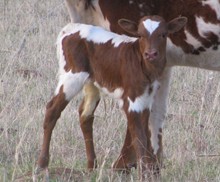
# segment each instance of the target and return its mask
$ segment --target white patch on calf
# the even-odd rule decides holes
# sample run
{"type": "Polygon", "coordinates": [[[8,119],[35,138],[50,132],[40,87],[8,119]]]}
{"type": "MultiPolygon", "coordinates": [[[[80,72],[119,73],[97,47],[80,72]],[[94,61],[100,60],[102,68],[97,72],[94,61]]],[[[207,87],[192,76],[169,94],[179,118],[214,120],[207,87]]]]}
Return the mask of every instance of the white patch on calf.
{"type": "Polygon", "coordinates": [[[131,43],[136,41],[138,39],[136,38],[132,38],[125,35],[118,35],[120,36],[115,36],[112,40],[113,45],[114,43],[114,47],[118,47],[121,43],[127,43],[131,42],[131,43]]]}
{"type": "Polygon", "coordinates": [[[63,91],[65,94],[66,100],[69,101],[81,90],[85,82],[89,76],[90,75],[86,72],[74,73],[73,74],[71,70],[68,72],[66,72],[64,68],[66,64],[65,55],[64,57],[63,51],[62,42],[65,37],[66,36],[70,34],[71,34],[72,29],[71,28],[73,27],[66,25],[59,34],[57,38],[57,56],[59,60],[59,72],[58,70],[59,81],[56,89],[55,92],[56,96],[58,94],[61,86],[63,86],[63,91]]]}
{"type": "Polygon", "coordinates": [[[81,38],[86,38],[86,40],[91,41],[95,43],[102,44],[100,43],[105,43],[111,40],[114,47],[118,47],[121,43],[126,43],[133,42],[137,40],[137,38],[129,37],[125,35],[120,35],[107,31],[100,27],[92,26],[85,25],[87,26],[85,27],[80,29],[80,34],[81,38]]]}
{"type": "Polygon", "coordinates": [[[220,2],[217,0],[208,0],[204,1],[201,1],[203,6],[205,5],[209,5],[211,8],[212,9],[216,12],[217,17],[220,21],[220,2]]]}
{"type": "Polygon", "coordinates": [[[83,38],[87,40],[87,41],[91,41],[98,44],[107,43],[105,42],[111,41],[114,46],[114,47],[118,47],[121,43],[125,43],[134,42],[138,39],[137,38],[131,37],[124,35],[119,35],[108,31],[100,27],[90,25],[82,24],[74,23],[76,24],[70,23],[62,29],[62,30],[58,37],[58,42],[67,36],[73,34],[77,32],[79,32],[81,38],[83,38]]]}
{"type": "Polygon", "coordinates": [[[121,88],[116,88],[113,92],[109,92],[107,88],[103,87],[102,87],[96,82],[94,82],[94,85],[106,95],[108,95],[110,97],[114,99],[118,102],[119,108],[122,108],[124,103],[123,104],[123,100],[121,99],[124,92],[125,91],[121,88]]]}
{"type": "Polygon", "coordinates": [[[154,81],[153,84],[147,86],[144,93],[142,93],[144,94],[138,97],[134,99],[136,100],[133,101],[128,97],[129,106],[128,111],[131,112],[131,111],[136,112],[142,112],[146,109],[152,110],[151,109],[154,99],[155,94],[159,87],[159,83],[158,81],[154,81]],[[149,90],[151,86],[152,87],[152,91],[149,95],[149,90]]]}
{"type": "Polygon", "coordinates": [[[219,37],[220,37],[220,24],[214,24],[205,22],[203,18],[201,17],[196,16],[195,19],[196,17],[196,22],[199,34],[203,37],[205,38],[208,36],[205,34],[212,32],[219,37]]]}
{"type": "Polygon", "coordinates": [[[90,75],[86,72],[72,73],[71,70],[70,71],[60,75],[58,85],[55,92],[56,96],[59,92],[62,85],[63,87],[63,92],[65,93],[65,97],[67,101],[69,101],[82,90],[83,86],[88,78],[89,76],[90,75]]]}
{"type": "Polygon", "coordinates": [[[148,20],[143,21],[144,26],[146,29],[150,34],[151,35],[159,26],[160,22],[149,20],[151,19],[146,19],[148,20]]]}

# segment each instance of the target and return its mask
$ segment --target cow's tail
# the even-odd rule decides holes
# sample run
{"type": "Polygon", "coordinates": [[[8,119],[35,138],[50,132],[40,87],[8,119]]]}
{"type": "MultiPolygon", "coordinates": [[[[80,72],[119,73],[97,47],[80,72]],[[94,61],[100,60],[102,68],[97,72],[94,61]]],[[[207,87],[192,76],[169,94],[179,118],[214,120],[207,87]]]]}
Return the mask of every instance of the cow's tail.
{"type": "Polygon", "coordinates": [[[70,16],[71,22],[78,23],[89,23],[88,20],[88,18],[94,9],[95,9],[93,4],[94,0],[65,0],[65,3],[68,10],[68,12],[70,16]]]}

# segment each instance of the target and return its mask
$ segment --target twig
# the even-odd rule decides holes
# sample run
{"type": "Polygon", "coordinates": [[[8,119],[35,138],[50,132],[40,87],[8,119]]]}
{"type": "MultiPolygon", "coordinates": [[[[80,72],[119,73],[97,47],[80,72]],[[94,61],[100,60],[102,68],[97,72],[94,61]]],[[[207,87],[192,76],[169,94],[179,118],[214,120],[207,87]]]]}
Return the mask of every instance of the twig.
{"type": "Polygon", "coordinates": [[[198,157],[220,157],[220,153],[219,155],[217,154],[206,154],[208,155],[204,154],[200,154],[202,155],[195,155],[198,157]]]}

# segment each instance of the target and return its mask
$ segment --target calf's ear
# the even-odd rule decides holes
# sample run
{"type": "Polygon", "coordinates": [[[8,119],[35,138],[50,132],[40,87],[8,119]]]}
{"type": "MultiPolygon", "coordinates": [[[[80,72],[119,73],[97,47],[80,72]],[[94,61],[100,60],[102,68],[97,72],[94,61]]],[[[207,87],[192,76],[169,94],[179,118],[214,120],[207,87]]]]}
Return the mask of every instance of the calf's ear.
{"type": "Polygon", "coordinates": [[[176,18],[172,20],[169,22],[168,23],[168,33],[172,34],[173,33],[177,32],[183,28],[186,24],[187,22],[187,18],[185,17],[180,17],[176,18]]]}
{"type": "Polygon", "coordinates": [[[138,33],[138,27],[137,23],[134,22],[126,19],[119,19],[118,22],[119,26],[124,30],[134,36],[139,36],[138,33]]]}

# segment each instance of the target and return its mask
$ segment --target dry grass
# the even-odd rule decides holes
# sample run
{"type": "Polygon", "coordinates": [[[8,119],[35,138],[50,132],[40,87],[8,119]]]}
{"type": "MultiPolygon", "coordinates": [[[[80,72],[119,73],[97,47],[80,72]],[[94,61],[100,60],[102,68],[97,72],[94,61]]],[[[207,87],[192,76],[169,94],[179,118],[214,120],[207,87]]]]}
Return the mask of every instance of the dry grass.
{"type": "MultiPolygon", "coordinates": [[[[56,57],[55,40],[59,31],[69,20],[67,13],[62,1],[24,0],[2,0],[0,6],[0,112],[0,181],[29,181],[37,158],[42,140],[42,126],[44,111],[46,103],[51,97],[56,85],[56,75],[58,64],[56,57]]],[[[164,130],[164,163],[165,167],[162,171],[162,181],[211,181],[216,182],[220,180],[220,73],[186,68],[175,68],[174,75],[170,94],[168,115],[164,130]]],[[[102,101],[95,115],[94,131],[95,145],[100,166],[94,173],[88,174],[84,172],[86,164],[85,149],[82,134],[79,126],[77,109],[81,96],[77,96],[65,110],[54,131],[51,146],[51,156],[50,167],[53,181],[135,181],[137,171],[133,171],[131,176],[125,176],[111,172],[110,167],[120,150],[124,137],[126,121],[123,114],[119,111],[117,106],[110,100],[106,99],[102,101]]]]}

